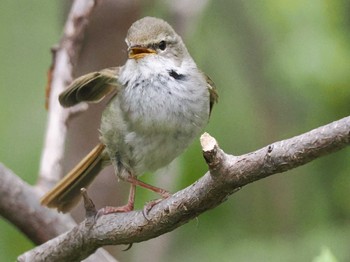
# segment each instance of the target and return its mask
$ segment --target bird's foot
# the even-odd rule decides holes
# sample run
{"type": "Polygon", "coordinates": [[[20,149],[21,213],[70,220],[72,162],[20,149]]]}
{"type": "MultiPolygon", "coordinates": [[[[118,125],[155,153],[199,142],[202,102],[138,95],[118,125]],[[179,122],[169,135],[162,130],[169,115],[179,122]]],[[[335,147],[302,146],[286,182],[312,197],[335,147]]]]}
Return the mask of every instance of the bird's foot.
{"type": "Polygon", "coordinates": [[[152,208],[163,200],[170,197],[172,195],[169,192],[164,190],[162,193],[162,198],[160,199],[158,199],[147,202],[142,211],[142,213],[144,217],[147,221],[150,221],[150,217],[148,215],[152,208]]]}
{"type": "Polygon", "coordinates": [[[96,220],[100,217],[106,215],[114,213],[130,212],[131,211],[134,209],[134,206],[129,203],[127,204],[119,207],[107,206],[100,209],[98,211],[96,215],[96,220]]]}

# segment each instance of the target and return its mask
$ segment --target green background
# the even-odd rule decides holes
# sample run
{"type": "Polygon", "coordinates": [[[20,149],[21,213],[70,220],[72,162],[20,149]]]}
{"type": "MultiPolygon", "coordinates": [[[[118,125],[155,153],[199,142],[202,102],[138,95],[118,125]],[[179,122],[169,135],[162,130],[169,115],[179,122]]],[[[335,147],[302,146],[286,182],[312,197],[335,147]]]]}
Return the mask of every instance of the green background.
{"type": "MultiPolygon", "coordinates": [[[[194,33],[184,36],[187,47],[201,69],[209,74],[216,84],[220,95],[220,102],[214,109],[207,131],[215,137],[226,152],[237,155],[249,152],[273,142],[294,136],[348,115],[350,111],[350,2],[345,0],[319,1],[303,1],[299,0],[233,1],[216,0],[210,2],[197,21],[194,33]]],[[[163,261],[334,261],[350,261],[350,223],[350,179],[349,148],[315,161],[303,167],[256,182],[244,188],[219,207],[202,215],[196,220],[169,234],[171,238],[171,245],[163,261]]],[[[44,109],[44,90],[46,82],[46,73],[51,61],[50,47],[59,41],[64,19],[62,2],[58,1],[27,0],[2,0],[0,7],[0,161],[29,183],[35,183],[38,169],[46,121],[46,113],[44,109]]],[[[17,256],[30,248],[32,244],[6,220],[0,218],[0,247],[1,261],[13,261],[17,256]]],[[[181,164],[179,184],[175,188],[186,187],[207,170],[197,141],[180,159],[181,164]]],[[[143,13],[167,18],[168,12],[161,1],[154,1],[154,7],[146,7],[143,13]]]]}

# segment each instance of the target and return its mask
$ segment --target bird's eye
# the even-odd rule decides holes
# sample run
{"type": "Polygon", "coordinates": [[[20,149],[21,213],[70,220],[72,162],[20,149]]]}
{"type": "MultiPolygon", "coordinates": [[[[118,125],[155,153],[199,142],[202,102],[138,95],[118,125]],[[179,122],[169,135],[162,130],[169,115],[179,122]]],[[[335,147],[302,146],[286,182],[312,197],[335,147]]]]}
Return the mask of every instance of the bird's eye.
{"type": "Polygon", "coordinates": [[[160,41],[162,42],[159,42],[158,46],[160,50],[165,50],[166,48],[166,42],[164,41],[160,41]]]}

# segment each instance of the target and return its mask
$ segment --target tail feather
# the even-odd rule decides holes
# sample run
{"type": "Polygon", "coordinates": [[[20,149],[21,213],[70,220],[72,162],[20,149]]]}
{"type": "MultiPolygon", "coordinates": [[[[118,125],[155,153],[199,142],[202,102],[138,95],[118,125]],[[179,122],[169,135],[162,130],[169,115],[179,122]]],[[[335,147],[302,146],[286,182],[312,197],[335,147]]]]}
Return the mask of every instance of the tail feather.
{"type": "Polygon", "coordinates": [[[43,196],[41,200],[41,204],[47,206],[51,208],[56,208],[63,213],[67,212],[74,206],[78,203],[81,197],[80,189],[89,185],[103,168],[104,156],[103,151],[105,147],[103,144],[99,144],[73,169],[51,190],[47,194],[43,196]]]}

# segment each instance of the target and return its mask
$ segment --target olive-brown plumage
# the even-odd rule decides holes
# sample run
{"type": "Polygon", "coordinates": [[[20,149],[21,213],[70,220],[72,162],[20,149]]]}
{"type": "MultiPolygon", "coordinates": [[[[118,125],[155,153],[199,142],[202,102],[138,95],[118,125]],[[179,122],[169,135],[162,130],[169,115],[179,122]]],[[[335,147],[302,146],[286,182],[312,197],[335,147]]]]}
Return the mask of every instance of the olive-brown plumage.
{"type": "Polygon", "coordinates": [[[67,176],[42,198],[41,204],[66,212],[76,204],[80,198],[80,188],[88,186],[104,166],[112,164],[117,176],[123,180],[131,183],[130,197],[127,205],[120,207],[107,207],[103,209],[102,214],[132,210],[136,185],[146,188],[158,193],[163,197],[169,196],[168,191],[146,184],[137,178],[146,172],[151,172],[167,165],[187,148],[194,138],[198,136],[208,122],[211,110],[217,99],[217,95],[214,84],[211,79],[199,70],[187,50],[182,40],[168,23],[160,19],[151,17],[146,17],[135,22],[130,28],[127,34],[126,40],[129,58],[124,66],[106,69],[79,77],[60,95],[59,100],[63,107],[70,107],[82,102],[98,102],[110,93],[114,93],[101,117],[100,137],[101,143],[94,148],[67,176]]]}

